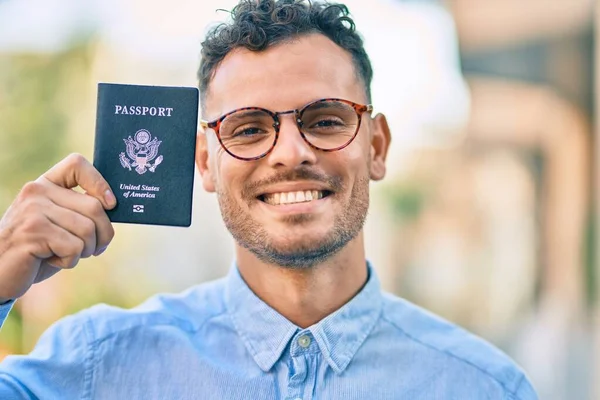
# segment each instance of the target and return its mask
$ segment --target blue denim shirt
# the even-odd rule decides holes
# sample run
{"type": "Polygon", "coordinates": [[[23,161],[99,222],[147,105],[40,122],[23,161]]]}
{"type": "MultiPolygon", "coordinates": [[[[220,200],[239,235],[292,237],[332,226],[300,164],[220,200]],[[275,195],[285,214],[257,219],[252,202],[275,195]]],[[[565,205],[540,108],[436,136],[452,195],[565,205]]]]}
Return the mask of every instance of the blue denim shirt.
{"type": "MultiPolygon", "coordinates": [[[[369,280],[362,290],[347,304],[315,325],[301,330],[262,301],[250,290],[234,266],[226,278],[194,287],[178,295],[158,295],[131,311],[100,305],[60,320],[45,332],[30,355],[7,357],[0,365],[0,399],[244,399],[340,400],[359,399],[495,399],[528,400],[538,398],[524,373],[504,354],[486,342],[406,301],[382,292],[376,274],[369,265],[369,280]]],[[[10,305],[0,309],[5,318],[10,305]]]]}

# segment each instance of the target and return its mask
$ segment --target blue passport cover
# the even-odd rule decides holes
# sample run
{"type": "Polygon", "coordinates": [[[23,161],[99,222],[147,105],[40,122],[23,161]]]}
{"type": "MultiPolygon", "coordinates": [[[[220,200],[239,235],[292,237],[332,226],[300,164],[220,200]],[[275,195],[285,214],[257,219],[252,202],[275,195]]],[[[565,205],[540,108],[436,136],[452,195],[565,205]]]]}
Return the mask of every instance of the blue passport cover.
{"type": "Polygon", "coordinates": [[[193,185],[195,164],[195,150],[198,110],[198,89],[189,87],[165,87],[99,83],[93,165],[108,182],[117,199],[117,207],[106,212],[112,222],[178,226],[191,226],[193,185]]]}

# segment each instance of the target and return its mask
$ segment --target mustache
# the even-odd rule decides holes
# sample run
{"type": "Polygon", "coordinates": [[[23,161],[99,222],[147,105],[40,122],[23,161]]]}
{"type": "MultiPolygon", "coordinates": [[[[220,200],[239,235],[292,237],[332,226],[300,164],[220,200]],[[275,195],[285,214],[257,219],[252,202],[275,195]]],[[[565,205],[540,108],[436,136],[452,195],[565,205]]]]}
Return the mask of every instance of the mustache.
{"type": "Polygon", "coordinates": [[[329,176],[306,167],[301,167],[294,169],[281,172],[267,178],[248,183],[242,190],[242,197],[250,199],[262,194],[261,189],[266,186],[284,182],[305,181],[312,181],[321,183],[327,186],[329,190],[336,192],[341,191],[343,187],[342,182],[342,178],[338,176],[329,176]]]}

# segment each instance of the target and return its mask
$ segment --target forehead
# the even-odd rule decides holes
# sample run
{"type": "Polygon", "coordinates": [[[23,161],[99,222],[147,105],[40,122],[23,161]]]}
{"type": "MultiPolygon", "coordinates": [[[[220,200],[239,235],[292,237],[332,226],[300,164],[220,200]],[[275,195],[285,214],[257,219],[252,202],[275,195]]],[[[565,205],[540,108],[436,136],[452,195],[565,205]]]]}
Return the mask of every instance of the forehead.
{"type": "Polygon", "coordinates": [[[225,57],[216,70],[207,92],[205,108],[208,117],[215,117],[237,108],[248,106],[258,106],[278,111],[296,108],[314,100],[327,97],[337,97],[359,102],[365,102],[364,89],[354,67],[351,54],[321,34],[310,34],[277,44],[263,51],[255,52],[242,48],[235,49],[225,57]]]}

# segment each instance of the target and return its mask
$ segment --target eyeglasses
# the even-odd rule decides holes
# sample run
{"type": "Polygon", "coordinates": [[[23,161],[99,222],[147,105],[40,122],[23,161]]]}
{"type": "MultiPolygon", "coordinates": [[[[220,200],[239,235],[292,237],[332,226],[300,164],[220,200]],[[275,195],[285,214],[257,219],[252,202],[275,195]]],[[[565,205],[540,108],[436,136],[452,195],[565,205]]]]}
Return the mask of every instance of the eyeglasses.
{"type": "Polygon", "coordinates": [[[277,142],[281,124],[279,116],[287,114],[294,114],[297,127],[303,139],[314,149],[331,152],[343,149],[351,143],[358,134],[363,113],[373,111],[372,105],[362,105],[346,100],[334,98],[327,98],[312,102],[300,109],[277,112],[257,107],[245,107],[234,110],[212,121],[199,121],[202,127],[214,130],[221,145],[225,151],[235,158],[247,161],[257,160],[264,157],[272,151],[277,142]]]}

